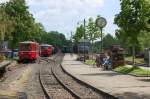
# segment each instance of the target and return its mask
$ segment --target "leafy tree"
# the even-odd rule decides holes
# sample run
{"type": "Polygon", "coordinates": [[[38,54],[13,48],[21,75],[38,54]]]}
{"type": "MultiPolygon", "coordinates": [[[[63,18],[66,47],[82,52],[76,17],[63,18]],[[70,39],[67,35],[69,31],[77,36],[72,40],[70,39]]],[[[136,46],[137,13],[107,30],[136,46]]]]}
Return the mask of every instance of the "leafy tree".
{"type": "MultiPolygon", "coordinates": [[[[110,49],[112,45],[116,44],[120,44],[120,43],[117,38],[112,36],[111,34],[106,34],[108,35],[104,36],[103,41],[103,47],[105,50],[109,50],[110,49]]],[[[100,49],[101,41],[97,41],[94,43],[94,49],[93,47],[94,51],[94,52],[99,53],[100,51],[100,49]]]]}
{"type": "Polygon", "coordinates": [[[9,0],[11,1],[1,4],[0,5],[0,34],[1,38],[0,40],[4,40],[5,39],[9,41],[9,46],[13,49],[16,47],[18,47],[18,43],[22,41],[25,41],[32,40],[36,41],[40,43],[46,43],[51,44],[57,46],[61,48],[65,45],[71,44],[70,43],[70,41],[66,40],[65,36],[63,34],[56,31],[48,32],[46,32],[42,24],[40,23],[36,23],[34,17],[33,19],[33,15],[28,11],[28,7],[25,2],[25,0],[9,0]]]}
{"type": "MultiPolygon", "coordinates": [[[[33,15],[28,11],[28,6],[26,6],[25,0],[12,0],[2,5],[5,7],[5,13],[11,18],[6,20],[14,19],[13,20],[15,24],[12,27],[14,28],[13,31],[9,31],[9,34],[11,34],[11,39],[7,39],[9,40],[9,44],[13,50],[14,47],[17,47],[19,42],[21,41],[34,40],[40,42],[41,42],[41,35],[46,32],[45,31],[42,25],[43,24],[37,23],[36,24],[34,17],[33,19],[33,15]]],[[[4,15],[2,16],[6,17],[6,15],[4,15]]]]}
{"type": "Polygon", "coordinates": [[[146,48],[150,47],[150,32],[148,33],[144,31],[142,31],[138,38],[140,47],[141,47],[141,49],[143,52],[145,47],[146,48]]]}
{"type": "Polygon", "coordinates": [[[104,44],[103,45],[104,49],[110,49],[112,45],[117,44],[119,44],[118,40],[110,34],[106,34],[108,35],[104,36],[103,40],[104,44]]]}
{"type": "Polygon", "coordinates": [[[28,11],[28,7],[25,2],[25,0],[11,0],[8,2],[0,4],[0,37],[1,43],[1,45],[4,40],[9,41],[9,47],[13,48],[12,49],[12,50],[16,47],[18,47],[18,43],[21,41],[34,40],[40,42],[42,42],[42,35],[46,33],[44,29],[44,28],[41,23],[36,23],[34,17],[33,19],[33,15],[28,11]]]}
{"type": "Polygon", "coordinates": [[[116,37],[120,45],[122,45],[122,46],[125,50],[125,52],[129,55],[133,54],[132,53],[132,49],[131,46],[132,48],[132,43],[130,43],[130,39],[132,39],[130,37],[126,35],[125,31],[121,29],[117,30],[116,31],[116,37]]]}
{"type": "MultiPolygon", "coordinates": [[[[76,31],[74,36],[73,37],[74,41],[76,44],[79,43],[80,39],[82,39],[84,36],[84,27],[85,26],[81,25],[80,26],[76,28],[76,31]]],[[[86,38],[87,38],[87,37],[86,36],[86,38]]]]}
{"type": "Polygon", "coordinates": [[[8,14],[7,14],[5,10],[6,10],[4,4],[0,4],[0,37],[1,43],[2,45],[3,41],[5,41],[10,38],[10,35],[12,34],[10,34],[13,30],[14,29],[13,26],[15,24],[13,20],[13,19],[10,18],[8,14]]]}
{"type": "Polygon", "coordinates": [[[42,37],[42,43],[45,43],[50,44],[56,46],[60,47],[58,48],[63,48],[63,46],[68,46],[68,43],[70,42],[68,42],[63,34],[56,31],[51,31],[51,32],[43,34],[42,37]]]}
{"type": "Polygon", "coordinates": [[[91,48],[92,52],[92,57],[93,55],[93,44],[95,40],[99,39],[100,35],[100,32],[98,28],[96,27],[94,19],[91,17],[90,17],[88,21],[87,30],[87,34],[88,38],[92,44],[91,48]]]}
{"type": "Polygon", "coordinates": [[[97,27],[96,28],[95,22],[92,17],[90,17],[88,23],[87,28],[87,32],[88,38],[92,43],[100,37],[100,33],[97,27]]]}
{"type": "Polygon", "coordinates": [[[135,51],[135,47],[138,43],[139,45],[138,38],[138,37],[141,33],[141,31],[148,31],[150,30],[148,20],[149,22],[150,8],[150,4],[148,0],[120,0],[121,2],[121,11],[120,13],[116,15],[115,20],[115,24],[117,24],[120,28],[124,32],[126,36],[124,37],[128,38],[125,40],[130,40],[128,41],[132,44],[133,50],[133,62],[134,64],[135,51]]]}
{"type": "Polygon", "coordinates": [[[12,37],[11,46],[13,50],[16,45],[17,47],[17,42],[19,42],[19,37],[22,36],[23,36],[23,34],[27,33],[28,28],[26,23],[30,21],[27,20],[30,20],[29,15],[30,17],[29,13],[30,14],[28,10],[27,10],[28,8],[25,3],[25,0],[12,0],[6,3],[6,12],[9,16],[13,18],[16,24],[14,26],[15,29],[14,30],[12,33],[12,37]]]}

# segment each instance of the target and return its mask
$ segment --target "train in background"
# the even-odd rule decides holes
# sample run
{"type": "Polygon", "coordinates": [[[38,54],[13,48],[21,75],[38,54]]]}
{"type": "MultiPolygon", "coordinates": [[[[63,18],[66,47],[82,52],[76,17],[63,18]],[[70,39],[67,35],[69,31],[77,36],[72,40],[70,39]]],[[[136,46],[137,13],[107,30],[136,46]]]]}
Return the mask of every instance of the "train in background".
{"type": "Polygon", "coordinates": [[[64,53],[73,53],[73,47],[69,46],[63,46],[62,51],[64,53]]]}
{"type": "Polygon", "coordinates": [[[41,44],[40,47],[40,56],[49,57],[51,56],[54,49],[55,48],[51,45],[47,44],[41,44]]]}
{"type": "Polygon", "coordinates": [[[36,42],[30,41],[26,41],[24,42],[20,42],[19,45],[19,62],[30,61],[34,62],[37,58],[38,60],[39,54],[39,44],[36,42]]]}
{"type": "Polygon", "coordinates": [[[79,42],[79,44],[67,46],[63,46],[62,52],[65,53],[75,53],[82,54],[87,53],[85,54],[89,53],[91,46],[91,44],[89,40],[85,39],[81,39],[79,42]]]}
{"type": "Polygon", "coordinates": [[[82,53],[81,54],[85,53],[89,53],[91,45],[90,41],[86,39],[81,39],[78,45],[78,53],[82,53]]]}
{"type": "Polygon", "coordinates": [[[83,53],[88,54],[89,53],[91,46],[91,44],[89,40],[87,39],[80,39],[79,42],[74,44],[72,43],[68,45],[63,46],[62,49],[61,49],[63,53],[72,53],[85,54],[83,53]]]}

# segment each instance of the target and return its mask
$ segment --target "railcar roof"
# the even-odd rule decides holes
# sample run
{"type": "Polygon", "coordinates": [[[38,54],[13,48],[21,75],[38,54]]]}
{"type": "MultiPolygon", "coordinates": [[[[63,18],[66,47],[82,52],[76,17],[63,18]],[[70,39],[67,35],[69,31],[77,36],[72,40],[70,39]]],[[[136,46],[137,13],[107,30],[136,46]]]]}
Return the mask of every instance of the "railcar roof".
{"type": "Polygon", "coordinates": [[[39,46],[51,46],[53,45],[46,44],[42,44],[39,46]]]}
{"type": "Polygon", "coordinates": [[[25,44],[32,43],[36,43],[38,42],[29,41],[25,41],[23,42],[19,42],[25,44]]]}

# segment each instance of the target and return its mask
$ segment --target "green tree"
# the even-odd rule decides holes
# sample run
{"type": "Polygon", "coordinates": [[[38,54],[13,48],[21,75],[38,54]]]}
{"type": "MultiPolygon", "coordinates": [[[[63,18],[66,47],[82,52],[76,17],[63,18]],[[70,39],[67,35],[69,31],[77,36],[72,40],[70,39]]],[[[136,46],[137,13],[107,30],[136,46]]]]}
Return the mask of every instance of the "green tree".
{"type": "Polygon", "coordinates": [[[24,24],[28,22],[27,21],[30,15],[29,16],[29,11],[27,10],[28,8],[26,5],[25,0],[12,0],[6,3],[6,13],[12,18],[13,18],[16,24],[14,26],[15,29],[14,30],[12,33],[12,36],[11,47],[13,50],[16,45],[17,47],[17,42],[18,44],[20,38],[19,37],[24,35],[26,32],[28,28],[26,24],[24,24]]]}
{"type": "Polygon", "coordinates": [[[116,31],[116,37],[120,45],[122,45],[122,46],[125,50],[125,52],[129,55],[133,54],[132,53],[132,43],[130,43],[130,39],[132,39],[130,37],[126,35],[125,31],[121,29],[117,30],[116,31]]]}
{"type": "Polygon", "coordinates": [[[141,49],[143,52],[145,48],[149,48],[150,46],[150,32],[148,33],[144,31],[142,31],[138,38],[140,47],[141,47],[141,49]]]}
{"type": "Polygon", "coordinates": [[[32,14],[28,11],[28,7],[25,2],[25,0],[12,0],[4,4],[6,13],[8,13],[6,14],[10,16],[9,17],[13,19],[15,23],[15,25],[13,25],[14,29],[11,33],[11,35],[12,39],[8,40],[10,41],[9,45],[10,44],[12,49],[14,49],[14,47],[17,47],[19,42],[21,41],[34,40],[40,42],[41,42],[41,35],[45,33],[45,31],[42,25],[43,24],[37,23],[35,21],[35,19],[34,19],[32,14]]]}
{"type": "Polygon", "coordinates": [[[106,34],[108,35],[104,36],[103,40],[104,44],[103,45],[104,49],[110,49],[112,45],[117,44],[119,44],[118,40],[110,34],[106,34]]]}
{"type": "Polygon", "coordinates": [[[43,25],[40,23],[36,23],[34,17],[33,19],[33,15],[28,11],[28,6],[26,4],[25,0],[11,0],[8,2],[0,4],[0,35],[1,41],[5,41],[5,40],[9,41],[9,47],[13,48],[11,49],[13,50],[16,46],[18,49],[18,43],[22,41],[24,41],[33,40],[38,42],[42,42],[42,35],[43,35],[47,32],[44,29],[43,25]]]}
{"type": "Polygon", "coordinates": [[[63,34],[56,31],[52,31],[47,33],[46,33],[42,35],[42,43],[45,43],[50,44],[56,46],[60,47],[58,48],[63,48],[63,46],[68,46],[68,43],[70,42],[68,42],[63,34]]]}
{"type": "Polygon", "coordinates": [[[10,37],[12,30],[13,32],[14,27],[13,27],[15,23],[13,20],[6,12],[5,4],[3,3],[1,4],[0,5],[0,37],[1,43],[2,45],[3,41],[7,41],[10,37]]]}
{"type": "MultiPolygon", "coordinates": [[[[76,28],[76,31],[74,36],[73,37],[75,43],[78,44],[81,38],[82,39],[84,36],[84,26],[81,24],[80,26],[76,28]]],[[[87,38],[87,37],[86,36],[86,38],[87,38]]]]}
{"type": "Polygon", "coordinates": [[[135,49],[135,45],[136,47],[138,43],[139,45],[138,38],[138,37],[141,33],[141,31],[149,31],[150,27],[149,29],[149,23],[148,23],[150,11],[150,4],[148,0],[120,0],[121,2],[121,11],[120,13],[116,15],[115,20],[115,24],[117,24],[123,32],[122,33],[124,32],[126,36],[124,37],[128,38],[125,40],[130,40],[128,41],[132,44],[133,52],[133,63],[134,65],[135,49]]]}
{"type": "MultiPolygon", "coordinates": [[[[103,47],[105,50],[109,50],[110,49],[112,45],[116,44],[120,44],[120,40],[119,42],[117,38],[112,36],[111,34],[108,34],[104,36],[103,41],[104,45],[103,43],[103,47]]],[[[94,47],[93,46],[94,52],[99,53],[100,51],[100,49],[101,41],[96,41],[96,43],[95,41],[93,45],[94,47]]]]}
{"type": "Polygon", "coordinates": [[[88,38],[92,44],[91,48],[92,54],[92,58],[93,56],[93,45],[94,41],[100,38],[100,32],[98,28],[96,27],[94,19],[91,17],[90,17],[88,21],[87,30],[87,34],[88,38]]]}
{"type": "Polygon", "coordinates": [[[100,34],[99,30],[98,29],[95,24],[95,22],[92,17],[90,17],[88,23],[87,28],[87,32],[88,38],[92,43],[99,38],[100,34]]]}

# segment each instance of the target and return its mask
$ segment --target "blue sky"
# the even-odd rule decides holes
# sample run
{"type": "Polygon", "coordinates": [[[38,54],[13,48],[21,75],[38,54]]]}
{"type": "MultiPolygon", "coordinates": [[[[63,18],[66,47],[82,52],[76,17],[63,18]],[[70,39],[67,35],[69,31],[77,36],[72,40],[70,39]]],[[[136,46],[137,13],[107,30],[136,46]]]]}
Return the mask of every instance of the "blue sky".
{"type": "MultiPolygon", "coordinates": [[[[35,18],[37,22],[41,22],[44,26],[47,32],[48,31],[58,31],[65,34],[68,39],[70,36],[70,32],[72,31],[74,32],[78,22],[82,23],[82,21],[85,17],[86,19],[86,20],[90,17],[96,18],[97,15],[101,15],[101,16],[106,18],[108,22],[108,23],[105,29],[104,30],[105,33],[109,33],[113,35],[115,35],[115,30],[117,27],[117,26],[113,24],[113,22],[115,14],[119,13],[120,9],[120,4],[119,0],[26,0],[28,7],[29,5],[29,10],[33,15],[35,18]]],[[[0,2],[4,2],[9,0],[0,0],[0,2]]]]}

